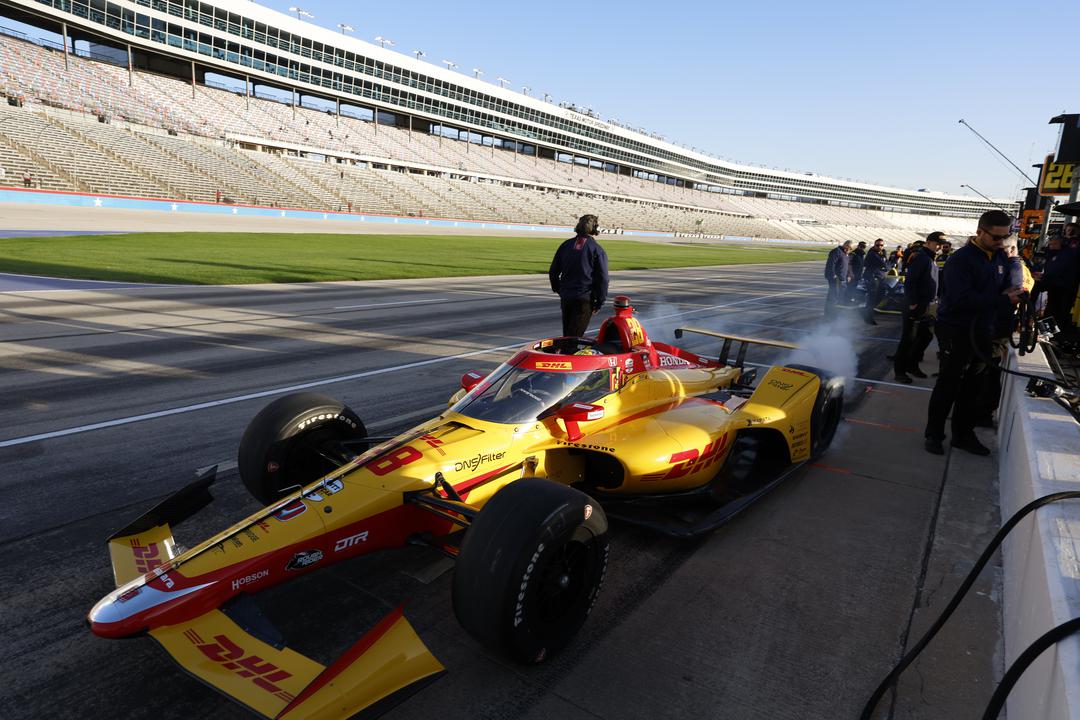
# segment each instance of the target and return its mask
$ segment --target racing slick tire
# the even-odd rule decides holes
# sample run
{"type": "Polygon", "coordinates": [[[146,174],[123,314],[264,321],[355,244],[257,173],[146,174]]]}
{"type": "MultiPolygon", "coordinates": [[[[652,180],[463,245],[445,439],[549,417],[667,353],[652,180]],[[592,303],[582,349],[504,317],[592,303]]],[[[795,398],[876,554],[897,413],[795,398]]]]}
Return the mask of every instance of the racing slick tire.
{"type": "Polygon", "coordinates": [[[267,506],[276,501],[288,491],[312,482],[335,469],[332,449],[334,444],[344,440],[364,438],[367,434],[364,423],[353,411],[338,400],[316,393],[302,392],[283,396],[270,403],[251,420],[242,437],[238,453],[238,470],[243,483],[252,496],[267,506]]]}
{"type": "Polygon", "coordinates": [[[794,364],[789,367],[814,373],[820,380],[820,387],[811,414],[811,446],[810,450],[811,460],[820,457],[829,447],[834,438],[843,414],[844,379],[815,367],[794,364]]]}
{"type": "Polygon", "coordinates": [[[603,584],[608,554],[607,519],[602,509],[592,498],[570,487],[542,478],[522,478],[502,488],[488,501],[466,532],[453,575],[452,599],[455,615],[464,629],[484,646],[523,664],[538,664],[570,642],[588,616],[603,584]]]}

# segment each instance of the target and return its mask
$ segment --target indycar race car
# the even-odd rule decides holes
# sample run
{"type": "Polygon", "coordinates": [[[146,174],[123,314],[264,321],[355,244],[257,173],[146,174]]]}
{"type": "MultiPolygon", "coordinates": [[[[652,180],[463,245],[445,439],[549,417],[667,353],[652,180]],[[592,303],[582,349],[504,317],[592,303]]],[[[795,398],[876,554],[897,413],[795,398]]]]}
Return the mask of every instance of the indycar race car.
{"type": "MultiPolygon", "coordinates": [[[[878,313],[898,315],[903,313],[906,302],[904,287],[904,277],[894,268],[889,270],[882,280],[882,284],[879,290],[880,299],[873,308],[874,312],[878,313]]],[[[865,303],[865,299],[868,288],[867,280],[863,279],[856,285],[855,306],[862,307],[865,303]]]]}
{"type": "Polygon", "coordinates": [[[370,438],[356,413],[330,397],[306,392],[280,397],[256,415],[241,438],[238,459],[240,480],[266,508],[186,551],[177,547],[172,528],[208,504],[215,471],[208,472],[107,539],[117,587],[89,611],[88,625],[99,637],[118,638],[148,633],[187,671],[261,716],[273,718],[342,718],[387,707],[444,671],[397,608],[334,661],[324,666],[292,649],[252,606],[257,592],[348,558],[407,545],[424,544],[453,558],[452,605],[458,621],[482,646],[522,663],[538,663],[570,642],[584,622],[601,588],[607,563],[609,515],[679,537],[707,533],[774,487],[800,465],[827,450],[842,416],[843,379],[811,367],[787,364],[770,368],[754,388],[756,371],[743,366],[748,345],[794,346],[688,328],[679,329],[723,339],[717,358],[649,340],[626,297],[619,297],[596,338],[553,338],[531,343],[489,374],[467,372],[445,412],[394,438],[370,438]]]}

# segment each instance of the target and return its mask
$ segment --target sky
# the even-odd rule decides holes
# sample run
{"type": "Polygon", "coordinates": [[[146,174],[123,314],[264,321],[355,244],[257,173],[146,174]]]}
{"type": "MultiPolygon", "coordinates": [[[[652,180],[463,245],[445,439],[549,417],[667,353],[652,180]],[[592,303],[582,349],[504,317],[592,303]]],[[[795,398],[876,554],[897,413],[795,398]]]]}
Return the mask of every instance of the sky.
{"type": "Polygon", "coordinates": [[[260,0],[259,4],[285,13],[295,3],[315,17],[307,21],[336,31],[338,22],[353,26],[359,39],[390,38],[397,52],[425,51],[425,61],[453,60],[462,72],[482,68],[484,81],[505,77],[516,91],[528,84],[533,94],[592,108],[600,116],[661,134],[670,141],[739,162],[908,188],[972,195],[963,183],[993,198],[1014,199],[1030,183],[960,122],[961,117],[1035,180],[1037,171],[1030,167],[1056,148],[1059,126],[1047,122],[1060,112],[1080,112],[1080,84],[1061,80],[1076,76],[1075,48],[1058,29],[1080,27],[1080,1],[922,0],[841,0],[746,2],[684,0],[670,4],[632,0],[547,0],[543,3],[412,1],[408,3],[357,3],[344,0],[260,0]]]}

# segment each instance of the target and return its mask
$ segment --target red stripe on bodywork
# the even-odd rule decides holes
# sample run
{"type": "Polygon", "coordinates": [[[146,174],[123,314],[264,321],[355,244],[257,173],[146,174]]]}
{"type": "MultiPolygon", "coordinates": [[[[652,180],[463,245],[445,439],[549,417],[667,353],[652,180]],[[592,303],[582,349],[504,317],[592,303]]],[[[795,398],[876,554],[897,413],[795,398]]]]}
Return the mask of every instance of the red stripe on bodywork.
{"type": "Polygon", "coordinates": [[[506,465],[468,480],[464,481],[453,486],[459,494],[471,491],[473,489],[509,469],[513,465],[506,465]]]}
{"type": "Polygon", "coordinates": [[[274,719],[278,720],[290,712],[330,682],[355,661],[365,653],[380,639],[384,636],[397,621],[403,617],[403,605],[399,605],[379,622],[352,646],[328,666],[297,695],[274,719]]]}

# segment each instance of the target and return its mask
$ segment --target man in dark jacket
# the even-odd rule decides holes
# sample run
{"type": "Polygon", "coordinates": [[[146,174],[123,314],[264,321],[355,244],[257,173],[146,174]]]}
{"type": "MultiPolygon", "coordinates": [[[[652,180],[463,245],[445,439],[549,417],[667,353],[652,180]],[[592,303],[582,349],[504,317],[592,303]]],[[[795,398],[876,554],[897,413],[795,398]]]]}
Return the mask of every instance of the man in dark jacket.
{"type": "Polygon", "coordinates": [[[850,303],[855,301],[854,295],[861,278],[867,243],[861,240],[849,256],[851,281],[849,282],[846,300],[850,303]]]}
{"type": "Polygon", "coordinates": [[[944,236],[943,232],[932,232],[907,262],[904,289],[906,303],[899,345],[894,356],[894,369],[897,382],[911,384],[912,376],[922,378],[927,377],[918,366],[919,359],[932,338],[931,319],[928,314],[931,303],[937,299],[938,269],[935,260],[944,236]]]}
{"type": "Polygon", "coordinates": [[[844,288],[849,279],[850,271],[849,256],[853,243],[849,240],[828,253],[824,274],[828,284],[828,289],[824,312],[826,318],[832,318],[835,314],[836,306],[843,301],[845,295],[844,288]]]}
{"type": "Polygon", "coordinates": [[[874,318],[874,307],[880,302],[883,289],[883,281],[888,269],[885,252],[885,241],[879,237],[875,242],[871,250],[867,252],[863,267],[863,277],[866,287],[866,300],[864,308],[864,320],[869,324],[877,324],[874,318]]]}
{"type": "Polygon", "coordinates": [[[1005,305],[1017,303],[1023,288],[1009,286],[1008,259],[1001,250],[1004,242],[1011,234],[1012,217],[1000,210],[991,210],[980,217],[976,234],[969,243],[952,254],[942,271],[944,286],[937,317],[936,332],[942,357],[939,375],[929,402],[925,439],[925,449],[932,454],[944,454],[945,422],[952,410],[952,446],[979,455],[989,455],[989,449],[982,445],[974,433],[977,394],[981,388],[985,366],[983,359],[990,356],[990,340],[995,320],[1005,305]]]}
{"type": "Polygon", "coordinates": [[[609,283],[606,252],[594,238],[598,233],[598,218],[594,215],[585,215],[580,218],[575,229],[576,236],[563,242],[555,254],[549,270],[549,277],[552,291],[560,295],[562,315],[563,335],[569,337],[581,337],[587,329],[592,316],[596,314],[605,302],[609,283]]]}
{"type": "Polygon", "coordinates": [[[1060,236],[1055,235],[1050,237],[1043,268],[1036,291],[1047,291],[1047,304],[1046,313],[1053,317],[1061,331],[1067,334],[1071,331],[1071,310],[1076,293],[1077,265],[1076,251],[1064,244],[1060,236]]]}

